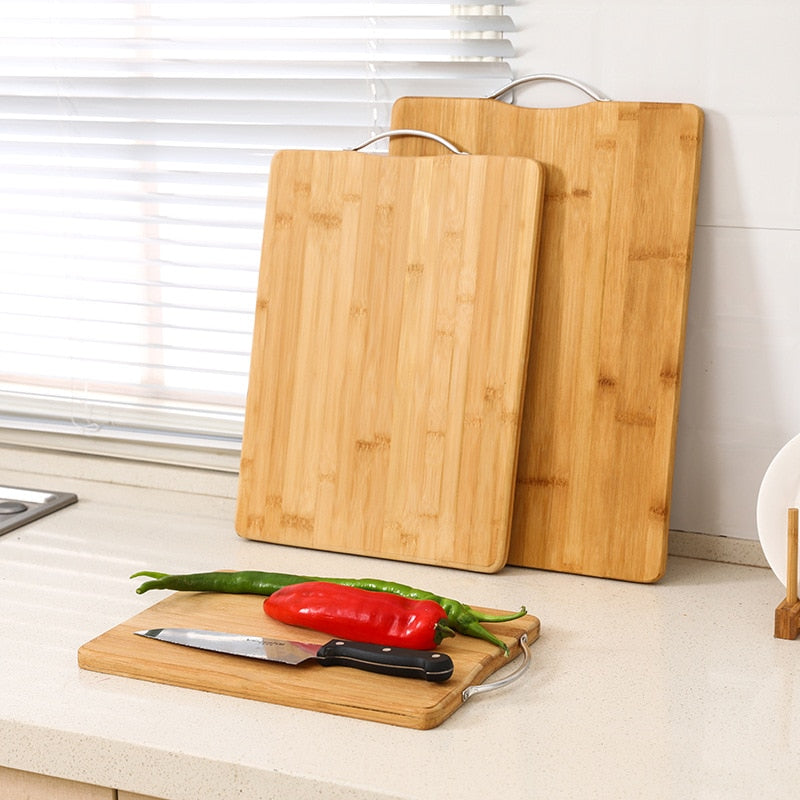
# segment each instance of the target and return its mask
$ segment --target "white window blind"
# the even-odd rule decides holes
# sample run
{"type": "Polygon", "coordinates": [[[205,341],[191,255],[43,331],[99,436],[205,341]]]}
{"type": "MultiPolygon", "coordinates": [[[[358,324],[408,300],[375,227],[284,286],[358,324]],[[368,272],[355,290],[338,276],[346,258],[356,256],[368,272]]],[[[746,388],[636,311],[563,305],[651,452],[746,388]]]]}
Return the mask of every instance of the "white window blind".
{"type": "Polygon", "coordinates": [[[269,163],[276,150],[293,148],[338,149],[354,146],[388,127],[392,101],[403,95],[487,95],[508,81],[511,22],[501,7],[484,3],[318,2],[121,2],[4,2],[0,4],[0,429],[74,433],[77,438],[114,437],[236,449],[240,445],[269,163]]]}

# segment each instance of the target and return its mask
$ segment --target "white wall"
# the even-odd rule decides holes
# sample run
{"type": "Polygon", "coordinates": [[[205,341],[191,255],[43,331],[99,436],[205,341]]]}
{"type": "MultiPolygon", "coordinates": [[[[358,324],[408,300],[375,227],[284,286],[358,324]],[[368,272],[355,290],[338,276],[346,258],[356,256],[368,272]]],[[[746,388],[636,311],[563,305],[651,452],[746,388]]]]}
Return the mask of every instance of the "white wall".
{"type": "MultiPolygon", "coordinates": [[[[755,539],[755,501],[765,471],[776,452],[800,430],[800,47],[800,2],[789,0],[522,0],[509,11],[517,21],[515,77],[543,71],[579,78],[618,100],[692,102],[706,111],[705,135],[676,460],[671,525],[673,529],[755,539]]],[[[576,89],[549,84],[527,87],[516,98],[521,105],[570,105],[586,100],[576,89]]]]}

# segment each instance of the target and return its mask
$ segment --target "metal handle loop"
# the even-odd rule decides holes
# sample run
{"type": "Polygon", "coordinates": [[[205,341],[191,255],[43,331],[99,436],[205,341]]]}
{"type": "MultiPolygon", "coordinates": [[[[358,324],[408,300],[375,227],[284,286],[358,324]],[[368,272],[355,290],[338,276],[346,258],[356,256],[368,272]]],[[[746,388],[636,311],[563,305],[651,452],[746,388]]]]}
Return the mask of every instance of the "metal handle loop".
{"type": "Polygon", "coordinates": [[[595,101],[607,102],[612,99],[597,90],[580,81],[569,77],[556,74],[543,73],[525,76],[513,81],[494,93],[488,96],[487,99],[498,99],[510,91],[526,83],[541,81],[556,81],[566,83],[579,89],[585,93],[595,101]]]}
{"type": "Polygon", "coordinates": [[[467,153],[460,150],[450,142],[442,137],[427,131],[411,129],[394,129],[374,136],[357,146],[345,150],[358,151],[382,139],[397,136],[417,136],[433,140],[441,144],[454,153],[460,155],[466,155],[467,153]]]}
{"type": "Polygon", "coordinates": [[[528,646],[527,634],[521,634],[519,641],[523,658],[521,665],[511,674],[503,678],[493,682],[468,686],[462,692],[462,702],[465,702],[474,695],[491,691],[501,688],[517,680],[528,668],[530,661],[530,650],[528,646]]]}

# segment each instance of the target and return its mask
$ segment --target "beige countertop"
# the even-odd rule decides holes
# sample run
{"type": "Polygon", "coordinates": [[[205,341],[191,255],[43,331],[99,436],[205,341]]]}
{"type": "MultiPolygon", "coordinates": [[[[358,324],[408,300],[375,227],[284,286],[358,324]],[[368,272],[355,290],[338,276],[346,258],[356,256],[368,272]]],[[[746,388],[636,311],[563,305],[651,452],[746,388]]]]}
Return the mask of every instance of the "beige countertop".
{"type": "Polygon", "coordinates": [[[661,583],[642,585],[516,568],[489,575],[248,542],[234,534],[232,501],[72,480],[40,488],[78,492],[79,503],[0,538],[0,765],[176,800],[346,798],[350,800],[511,797],[540,798],[769,798],[795,795],[800,758],[800,643],[773,639],[773,612],[784,589],[769,570],[672,556],[661,583]],[[499,691],[471,698],[437,729],[420,731],[84,671],[76,665],[79,646],[164,597],[163,593],[137,595],[129,574],[141,569],[183,572],[216,569],[249,569],[393,579],[478,605],[514,609],[523,604],[542,621],[542,635],[532,646],[532,667],[519,681],[499,691]]]}

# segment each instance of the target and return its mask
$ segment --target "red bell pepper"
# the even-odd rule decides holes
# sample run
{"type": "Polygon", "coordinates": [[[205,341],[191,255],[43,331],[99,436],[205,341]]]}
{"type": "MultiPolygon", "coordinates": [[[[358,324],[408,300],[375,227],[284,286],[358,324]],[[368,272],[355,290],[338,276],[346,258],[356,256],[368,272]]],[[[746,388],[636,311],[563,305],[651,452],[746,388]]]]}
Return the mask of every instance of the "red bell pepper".
{"type": "Polygon", "coordinates": [[[319,581],[288,585],[276,591],[265,600],[263,606],[267,615],[287,624],[308,628],[346,639],[375,644],[422,650],[435,648],[444,637],[455,635],[447,625],[447,615],[440,603],[430,600],[416,600],[390,594],[319,581]]]}

